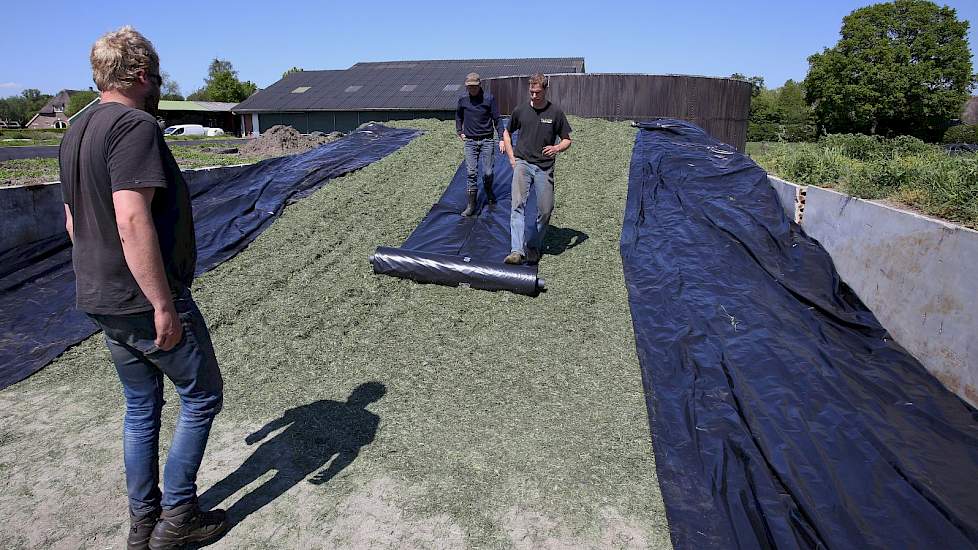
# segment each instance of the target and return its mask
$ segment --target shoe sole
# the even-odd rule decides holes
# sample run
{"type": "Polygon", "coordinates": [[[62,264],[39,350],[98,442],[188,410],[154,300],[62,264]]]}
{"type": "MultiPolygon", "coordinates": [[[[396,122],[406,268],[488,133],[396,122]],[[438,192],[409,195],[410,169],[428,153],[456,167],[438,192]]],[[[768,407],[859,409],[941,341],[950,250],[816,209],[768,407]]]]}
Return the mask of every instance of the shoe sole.
{"type": "Polygon", "coordinates": [[[152,546],[152,540],[150,540],[149,550],[178,550],[190,544],[195,544],[199,543],[208,544],[214,542],[222,537],[228,530],[229,526],[226,522],[219,530],[205,537],[196,538],[189,535],[174,542],[168,542],[161,546],[152,546]]]}

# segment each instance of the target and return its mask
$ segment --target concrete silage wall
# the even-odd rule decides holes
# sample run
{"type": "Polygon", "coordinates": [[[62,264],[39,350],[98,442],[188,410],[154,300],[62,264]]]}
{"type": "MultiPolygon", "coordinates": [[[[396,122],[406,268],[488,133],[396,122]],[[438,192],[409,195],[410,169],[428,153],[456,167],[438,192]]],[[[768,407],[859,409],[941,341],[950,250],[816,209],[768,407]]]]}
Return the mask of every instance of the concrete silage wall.
{"type": "MultiPolygon", "coordinates": [[[[14,247],[56,235],[65,232],[65,216],[60,182],[53,182],[38,185],[22,186],[0,188],[0,253],[14,247]]],[[[199,173],[215,169],[232,170],[236,167],[214,167],[182,171],[188,183],[199,173]]]]}
{"type": "Polygon", "coordinates": [[[949,389],[974,406],[978,407],[978,316],[978,232],[959,226],[889,206],[859,199],[833,191],[812,186],[804,187],[772,177],[771,181],[788,216],[800,221],[802,228],[828,251],[841,277],[873,312],[891,335],[949,389]]]}
{"type": "Polygon", "coordinates": [[[65,219],[60,182],[19,187],[0,188],[0,252],[4,251],[19,245],[46,238],[65,231],[65,219]]]}
{"type": "MultiPolygon", "coordinates": [[[[574,73],[549,75],[548,99],[562,107],[567,114],[612,120],[647,120],[663,117],[681,119],[698,125],[714,137],[744,152],[752,89],[751,83],[735,79],[676,75],[574,73]]],[[[528,75],[484,79],[484,84],[497,97],[502,114],[510,114],[515,106],[528,100],[528,75]]]]}

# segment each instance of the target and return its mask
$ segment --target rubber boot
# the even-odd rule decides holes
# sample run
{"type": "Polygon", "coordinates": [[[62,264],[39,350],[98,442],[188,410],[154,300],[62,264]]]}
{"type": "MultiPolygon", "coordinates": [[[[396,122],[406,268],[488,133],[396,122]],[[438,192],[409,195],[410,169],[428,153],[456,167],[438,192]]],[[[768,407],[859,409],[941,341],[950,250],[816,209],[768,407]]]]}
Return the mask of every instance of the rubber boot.
{"type": "Polygon", "coordinates": [[[477,193],[477,189],[471,189],[467,191],[467,206],[465,210],[460,215],[467,217],[471,216],[475,213],[476,209],[477,193]]]}
{"type": "Polygon", "coordinates": [[[200,510],[198,504],[196,500],[177,506],[169,510],[163,510],[159,520],[152,532],[149,542],[149,549],[154,550],[164,550],[177,549],[191,543],[207,543],[215,541],[223,535],[227,527],[226,514],[224,510],[217,509],[205,512],[200,510]]]}
{"type": "Polygon", "coordinates": [[[483,183],[484,189],[486,193],[488,205],[490,206],[495,206],[496,202],[496,196],[494,195],[492,183],[491,181],[484,181],[483,183]]]}
{"type": "Polygon", "coordinates": [[[153,530],[158,521],[161,513],[161,509],[157,509],[149,513],[137,516],[130,511],[130,529],[127,541],[127,550],[146,550],[149,546],[149,541],[153,530]]]}

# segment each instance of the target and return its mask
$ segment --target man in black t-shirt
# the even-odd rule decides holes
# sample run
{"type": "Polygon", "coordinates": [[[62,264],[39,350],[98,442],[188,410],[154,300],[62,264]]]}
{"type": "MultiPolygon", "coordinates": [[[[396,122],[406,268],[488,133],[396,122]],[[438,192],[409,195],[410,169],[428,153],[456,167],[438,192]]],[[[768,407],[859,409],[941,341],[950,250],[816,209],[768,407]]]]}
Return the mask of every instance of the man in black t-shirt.
{"type": "Polygon", "coordinates": [[[196,247],[189,190],[154,118],[160,96],[159,58],[150,41],[129,26],[102,36],[92,47],[90,58],[95,81],[101,93],[101,102],[71,125],[60,146],[60,168],[67,229],[73,243],[72,259],[76,278],[77,307],[86,313],[101,327],[127,399],[124,426],[124,457],[131,525],[127,548],[169,548],[193,542],[207,542],[220,536],[227,526],[224,510],[202,512],[197,505],[196,478],[213,420],[223,405],[223,381],[204,319],[189,293],[196,266],[196,247]],[[164,472],[164,492],[160,492],[158,451],[164,375],[173,382],[182,404],[164,472]]]}
{"type": "Polygon", "coordinates": [[[513,111],[508,127],[503,133],[503,145],[513,167],[511,207],[511,253],[503,260],[509,264],[536,263],[539,259],[546,231],[554,205],[554,171],[555,156],[571,147],[571,128],[562,110],[546,99],[547,79],[541,74],[535,74],[529,78],[530,102],[519,105],[513,111]],[[535,190],[537,205],[536,238],[528,244],[525,238],[525,207],[531,186],[535,190]],[[520,134],[514,149],[511,132],[520,134]]]}

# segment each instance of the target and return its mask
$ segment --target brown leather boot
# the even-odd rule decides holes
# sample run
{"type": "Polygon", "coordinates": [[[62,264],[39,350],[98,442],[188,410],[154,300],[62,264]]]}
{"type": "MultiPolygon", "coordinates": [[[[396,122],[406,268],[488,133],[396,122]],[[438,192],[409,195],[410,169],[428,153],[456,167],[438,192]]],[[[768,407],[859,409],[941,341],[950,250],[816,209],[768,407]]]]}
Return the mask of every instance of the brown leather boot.
{"type": "Polygon", "coordinates": [[[149,548],[149,542],[151,534],[161,514],[161,509],[156,509],[151,512],[140,515],[135,515],[130,509],[130,529],[127,541],[127,550],[144,550],[149,548]]]}
{"type": "Polygon", "coordinates": [[[504,263],[514,265],[518,265],[522,264],[525,258],[521,253],[515,251],[510,253],[510,254],[504,258],[504,263]]]}
{"type": "Polygon", "coordinates": [[[196,500],[190,502],[162,512],[159,520],[152,532],[149,542],[149,549],[154,550],[167,550],[181,548],[188,543],[207,543],[215,541],[222,536],[227,528],[226,514],[224,510],[218,509],[207,511],[201,511],[196,500]]]}

